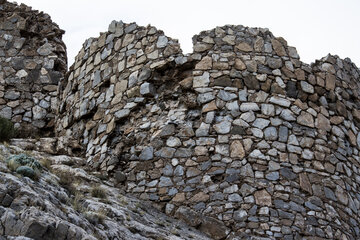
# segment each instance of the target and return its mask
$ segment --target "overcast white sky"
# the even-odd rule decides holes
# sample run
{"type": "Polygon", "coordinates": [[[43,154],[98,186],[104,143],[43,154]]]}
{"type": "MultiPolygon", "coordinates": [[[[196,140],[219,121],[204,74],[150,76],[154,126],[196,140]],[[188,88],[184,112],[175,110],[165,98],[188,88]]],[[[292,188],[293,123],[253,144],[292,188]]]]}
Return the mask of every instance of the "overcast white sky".
{"type": "Polygon", "coordinates": [[[75,57],[85,40],[90,37],[98,37],[100,32],[107,31],[109,25],[112,20],[121,20],[126,23],[135,22],[144,26],[150,24],[164,31],[166,35],[179,40],[184,53],[192,52],[192,36],[203,30],[207,30],[227,24],[242,25],[252,27],[265,27],[270,29],[276,37],[281,36],[285,38],[290,46],[296,47],[303,62],[310,63],[330,53],[338,55],[342,58],[349,57],[360,68],[360,0],[354,0],[219,0],[180,0],[176,1],[166,0],[65,0],[58,1],[46,0],[18,0],[17,3],[24,3],[36,9],[48,13],[59,26],[66,31],[63,39],[67,46],[69,65],[73,63],[75,57]]]}

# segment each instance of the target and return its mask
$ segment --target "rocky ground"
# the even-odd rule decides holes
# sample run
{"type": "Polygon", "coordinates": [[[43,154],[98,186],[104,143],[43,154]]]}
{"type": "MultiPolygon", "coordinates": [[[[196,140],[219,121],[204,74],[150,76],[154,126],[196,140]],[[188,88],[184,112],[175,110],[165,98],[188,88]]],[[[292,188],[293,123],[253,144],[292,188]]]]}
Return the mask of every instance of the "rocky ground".
{"type": "Polygon", "coordinates": [[[180,221],[170,218],[149,204],[126,195],[111,182],[102,180],[101,176],[87,172],[84,167],[85,159],[60,155],[54,155],[51,147],[52,139],[27,140],[21,139],[15,139],[9,144],[0,144],[0,240],[7,239],[148,239],[167,239],[171,240],[182,239],[210,239],[202,233],[180,221]],[[38,179],[34,180],[11,171],[6,161],[10,156],[22,153],[26,154],[34,158],[42,164],[43,168],[38,179]]]}

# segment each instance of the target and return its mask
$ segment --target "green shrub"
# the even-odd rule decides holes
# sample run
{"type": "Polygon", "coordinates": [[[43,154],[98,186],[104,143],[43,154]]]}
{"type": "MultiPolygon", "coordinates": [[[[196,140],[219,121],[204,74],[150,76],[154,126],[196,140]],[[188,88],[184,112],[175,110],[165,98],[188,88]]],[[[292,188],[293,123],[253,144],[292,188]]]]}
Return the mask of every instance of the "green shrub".
{"type": "Polygon", "coordinates": [[[9,120],[0,116],[0,142],[8,141],[10,139],[15,136],[15,131],[13,123],[9,120]]]}
{"type": "Polygon", "coordinates": [[[16,171],[17,173],[30,178],[33,179],[37,178],[36,177],[36,174],[33,168],[32,168],[28,166],[21,166],[16,169],[16,171]]]}
{"type": "Polygon", "coordinates": [[[40,175],[42,169],[43,169],[40,163],[32,157],[25,154],[19,154],[17,155],[13,155],[6,159],[7,164],[8,168],[12,171],[15,171],[21,175],[29,177],[33,179],[37,179],[40,175]]]}

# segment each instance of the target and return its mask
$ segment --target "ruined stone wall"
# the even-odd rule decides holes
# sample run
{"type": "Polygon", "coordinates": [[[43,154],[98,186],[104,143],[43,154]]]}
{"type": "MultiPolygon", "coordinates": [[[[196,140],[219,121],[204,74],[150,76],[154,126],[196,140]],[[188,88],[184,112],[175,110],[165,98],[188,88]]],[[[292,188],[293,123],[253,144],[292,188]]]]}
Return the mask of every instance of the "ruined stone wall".
{"type": "Polygon", "coordinates": [[[0,3],[0,110],[0,116],[11,119],[21,136],[25,136],[37,134],[44,135],[42,134],[52,135],[54,124],[54,111],[56,110],[57,90],[58,81],[61,81],[67,69],[66,47],[61,38],[64,31],[51,21],[50,16],[41,12],[34,10],[23,4],[19,6],[15,4],[2,0],[0,3]]]}
{"type": "Polygon", "coordinates": [[[226,26],[203,32],[194,37],[194,54],[182,56],[178,43],[154,28],[113,22],[106,33],[102,33],[99,38],[86,41],[61,88],[59,115],[55,126],[60,140],[59,149],[70,143],[74,151],[82,151],[87,157],[89,166],[114,174],[115,179],[123,184],[128,192],[164,205],[166,211],[209,233],[214,239],[255,237],[269,239],[359,239],[360,182],[359,133],[359,86],[360,70],[349,60],[329,55],[310,66],[301,62],[295,48],[288,46],[284,39],[275,37],[267,29],[226,26]],[[217,220],[206,221],[199,214],[210,216],[217,220]]]}

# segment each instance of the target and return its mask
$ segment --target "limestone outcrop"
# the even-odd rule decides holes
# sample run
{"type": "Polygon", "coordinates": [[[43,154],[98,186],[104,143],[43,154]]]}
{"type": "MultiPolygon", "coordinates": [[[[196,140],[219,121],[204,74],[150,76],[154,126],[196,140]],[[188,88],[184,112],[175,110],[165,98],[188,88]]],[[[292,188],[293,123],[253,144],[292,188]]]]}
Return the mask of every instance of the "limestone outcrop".
{"type": "Polygon", "coordinates": [[[57,104],[57,85],[63,78],[67,70],[67,65],[66,48],[61,39],[64,31],[59,28],[58,25],[52,22],[50,16],[41,12],[34,10],[23,4],[19,6],[16,4],[1,0],[0,11],[0,115],[1,116],[11,120],[19,131],[20,136],[26,137],[32,135],[53,135],[55,112],[57,104]]]}
{"type": "Polygon", "coordinates": [[[0,144],[0,240],[10,239],[45,240],[86,239],[90,240],[101,239],[134,239],[138,240],[151,239],[194,239],[209,240],[207,236],[195,229],[190,227],[184,223],[166,216],[148,203],[136,199],[126,194],[120,189],[113,186],[110,182],[102,180],[99,174],[92,174],[84,169],[85,159],[60,155],[51,154],[54,143],[53,139],[41,138],[42,144],[37,146],[34,140],[22,139],[15,139],[8,145],[0,144]],[[10,170],[5,162],[8,157],[20,154],[25,154],[34,158],[43,164],[44,168],[39,178],[35,180],[16,174],[10,170]]]}

